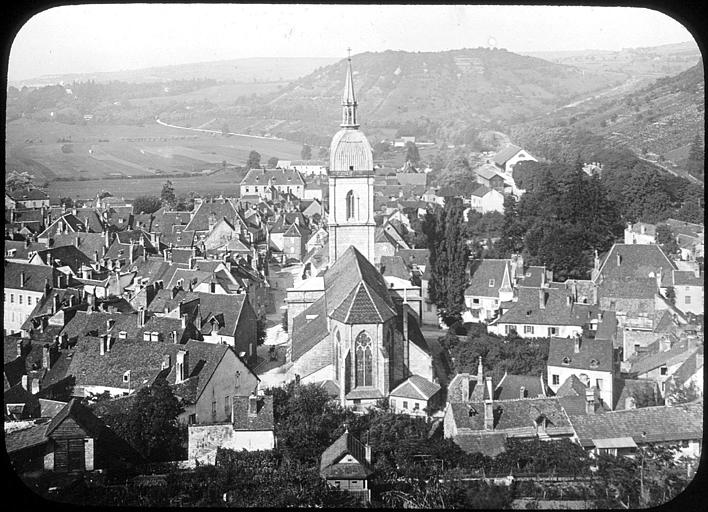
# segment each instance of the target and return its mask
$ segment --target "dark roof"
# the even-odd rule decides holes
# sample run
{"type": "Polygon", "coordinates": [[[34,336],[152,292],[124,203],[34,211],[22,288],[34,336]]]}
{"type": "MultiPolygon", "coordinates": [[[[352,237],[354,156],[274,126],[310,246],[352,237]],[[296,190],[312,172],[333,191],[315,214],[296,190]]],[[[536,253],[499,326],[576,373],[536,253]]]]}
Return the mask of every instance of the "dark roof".
{"type": "Polygon", "coordinates": [[[264,186],[270,183],[274,186],[295,186],[297,185],[304,186],[305,184],[301,174],[296,170],[292,169],[250,169],[239,185],[244,186],[256,186],[254,185],[264,186]]]}
{"type": "Polygon", "coordinates": [[[273,396],[262,396],[256,397],[257,403],[257,410],[256,415],[252,415],[248,414],[250,397],[235,396],[233,399],[233,426],[234,430],[261,431],[270,431],[274,430],[273,404],[273,396]]]}
{"type": "Polygon", "coordinates": [[[209,218],[212,214],[217,221],[224,218],[229,219],[233,219],[238,215],[233,205],[230,201],[215,201],[213,202],[202,202],[187,225],[185,230],[204,231],[209,231],[209,218]]]}
{"type": "Polygon", "coordinates": [[[321,297],[308,307],[305,311],[293,318],[292,347],[292,360],[295,361],[325,338],[329,334],[327,322],[325,306],[326,302],[325,297],[321,297]],[[310,321],[306,320],[308,316],[313,317],[310,321]]]}
{"type": "Polygon", "coordinates": [[[655,369],[668,364],[670,362],[674,363],[686,361],[698,348],[691,348],[686,340],[682,340],[672,346],[669,350],[663,351],[660,350],[652,353],[631,356],[627,361],[631,364],[629,373],[641,375],[655,369]]]}
{"type": "Polygon", "coordinates": [[[28,254],[39,250],[43,250],[47,248],[47,245],[43,243],[9,240],[5,239],[3,243],[4,243],[5,254],[7,254],[9,250],[14,250],[14,254],[13,258],[18,259],[28,259],[28,254]]]}
{"type": "Polygon", "coordinates": [[[48,200],[49,196],[43,191],[39,189],[35,188],[22,188],[6,192],[13,200],[18,201],[41,200],[48,200]]]}
{"type": "Polygon", "coordinates": [[[390,392],[391,396],[428,400],[438,392],[439,392],[441,388],[438,384],[431,382],[419,375],[412,375],[390,392]]]}
{"type": "MultiPolygon", "coordinates": [[[[535,420],[542,415],[548,419],[547,433],[551,434],[555,430],[564,432],[569,431],[571,426],[567,416],[558,399],[554,397],[549,398],[532,398],[498,401],[493,401],[494,417],[494,431],[502,431],[516,429],[528,429],[535,431],[535,420]]],[[[450,403],[458,430],[463,429],[470,429],[459,433],[464,434],[484,430],[484,403],[478,402],[467,403],[463,402],[450,403]]]]}
{"type": "MultiPolygon", "coordinates": [[[[465,295],[471,296],[494,297],[498,297],[500,288],[502,284],[505,271],[510,265],[510,260],[504,259],[487,259],[472,261],[472,273],[469,285],[465,291],[465,295]]],[[[511,277],[510,271],[508,276],[511,277]]]]}
{"type": "Polygon", "coordinates": [[[32,424],[29,428],[7,432],[5,434],[5,445],[7,453],[11,454],[19,451],[25,449],[41,445],[47,442],[46,433],[49,423],[32,424]]]}
{"type": "Polygon", "coordinates": [[[398,256],[381,256],[381,260],[380,262],[382,275],[397,277],[404,280],[409,280],[411,276],[411,273],[402,257],[397,255],[398,256]]]}
{"type": "Polygon", "coordinates": [[[339,438],[322,453],[320,465],[320,474],[323,478],[330,479],[366,479],[373,473],[373,469],[366,460],[365,451],[365,446],[346,430],[339,438]],[[350,455],[358,462],[354,463],[344,463],[340,464],[339,461],[347,455],[350,455]]]}
{"type": "Polygon", "coordinates": [[[200,300],[199,313],[202,318],[202,328],[201,330],[203,334],[210,334],[212,329],[211,325],[207,320],[213,316],[218,320],[219,324],[218,334],[233,336],[240,317],[246,302],[246,294],[218,294],[195,292],[194,294],[200,300]]]}
{"type": "Polygon", "coordinates": [[[613,368],[613,346],[611,340],[583,339],[580,340],[579,352],[576,354],[574,350],[576,339],[551,337],[550,342],[547,362],[548,366],[566,367],[577,369],[611,372],[613,368]]]}
{"type": "Polygon", "coordinates": [[[704,286],[704,276],[702,272],[698,278],[695,274],[695,272],[689,271],[673,271],[673,284],[683,286],[704,286]]]}
{"type": "Polygon", "coordinates": [[[454,437],[454,441],[461,449],[467,453],[481,453],[489,457],[495,457],[506,450],[506,433],[496,433],[492,432],[488,433],[461,434],[454,437]]]}
{"type": "Polygon", "coordinates": [[[104,426],[102,422],[92,413],[88,407],[82,405],[78,399],[74,398],[54,416],[47,427],[46,435],[49,436],[66,418],[70,417],[76,421],[81,427],[85,429],[86,433],[97,438],[104,426]]]}
{"type": "Polygon", "coordinates": [[[4,287],[6,290],[11,289],[23,289],[38,292],[43,292],[45,288],[45,283],[47,280],[50,287],[56,285],[56,276],[61,274],[59,271],[49,266],[37,265],[31,265],[27,263],[23,263],[13,262],[4,260],[4,287]],[[23,271],[25,276],[24,287],[20,287],[21,275],[23,271]]]}
{"type": "Polygon", "coordinates": [[[512,144],[509,145],[497,153],[494,157],[494,162],[499,165],[505,165],[506,162],[518,153],[521,149],[520,147],[512,144]]]}
{"type": "Polygon", "coordinates": [[[671,273],[676,267],[668,258],[657,244],[620,244],[616,243],[603,258],[599,271],[604,280],[618,280],[622,281],[629,278],[642,278],[655,277],[658,269],[662,269],[662,286],[671,286],[671,273]],[[620,265],[616,264],[618,254],[620,258],[620,265]]]}
{"type": "Polygon", "coordinates": [[[543,382],[540,376],[519,375],[505,374],[496,387],[494,393],[494,400],[503,400],[520,398],[520,388],[523,386],[526,392],[524,397],[534,398],[546,395],[543,382]]]}
{"type": "Polygon", "coordinates": [[[622,279],[604,279],[598,288],[598,298],[643,299],[652,299],[659,291],[655,278],[626,278],[622,279]]]}
{"type": "Polygon", "coordinates": [[[164,313],[166,309],[170,311],[174,310],[181,303],[187,303],[197,299],[200,297],[194,292],[189,292],[182,289],[178,289],[174,297],[172,289],[160,289],[148,306],[147,312],[164,313]]]}
{"type": "Polygon", "coordinates": [[[562,289],[552,288],[529,288],[523,287],[518,289],[518,301],[511,304],[511,308],[501,316],[497,323],[540,325],[570,325],[581,326],[590,323],[591,319],[596,317],[600,310],[597,306],[586,304],[573,304],[569,307],[567,303],[568,292],[562,289]],[[540,301],[539,290],[543,290],[545,299],[545,309],[540,308],[540,301]]]}
{"type": "Polygon", "coordinates": [[[80,269],[82,265],[86,265],[90,266],[92,259],[79,249],[73,245],[64,245],[66,246],[55,247],[36,252],[37,254],[46,265],[51,265],[53,261],[58,261],[58,266],[68,266],[75,275],[80,275],[80,269]]]}
{"type": "Polygon", "coordinates": [[[79,240],[78,250],[83,253],[93,261],[97,252],[99,259],[103,254],[103,249],[105,241],[104,235],[101,233],[70,232],[65,234],[57,234],[53,236],[54,243],[53,247],[72,246],[76,246],[76,240],[79,240]]]}
{"type": "Polygon", "coordinates": [[[593,440],[626,437],[632,437],[636,443],[664,442],[703,438],[703,403],[700,401],[696,403],[671,406],[661,406],[638,408],[607,412],[600,415],[572,415],[570,419],[580,443],[584,447],[594,446],[593,440]]]}
{"type": "Polygon", "coordinates": [[[415,264],[419,266],[427,266],[430,254],[430,251],[427,249],[399,249],[396,253],[396,255],[402,257],[407,265],[415,264]]]}
{"type": "Polygon", "coordinates": [[[358,312],[357,321],[364,322],[379,323],[387,320],[395,315],[395,309],[384,278],[362,254],[351,245],[324,274],[325,291],[328,317],[333,315],[336,309],[340,318],[344,310],[340,307],[348,300],[349,309],[358,312]]]}

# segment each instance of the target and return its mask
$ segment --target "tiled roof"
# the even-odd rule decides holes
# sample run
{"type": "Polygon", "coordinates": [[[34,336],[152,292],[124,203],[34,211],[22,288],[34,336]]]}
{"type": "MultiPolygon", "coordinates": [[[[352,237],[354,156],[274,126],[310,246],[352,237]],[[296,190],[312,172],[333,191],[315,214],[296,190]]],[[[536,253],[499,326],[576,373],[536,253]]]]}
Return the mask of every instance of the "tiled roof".
{"type": "Polygon", "coordinates": [[[654,277],[659,269],[662,269],[662,286],[670,286],[672,270],[675,270],[675,266],[667,257],[657,244],[620,244],[616,243],[605,256],[600,266],[600,273],[605,280],[623,280],[627,278],[641,278],[654,277]],[[620,265],[616,264],[618,254],[620,258],[620,265]]]}
{"type": "Polygon", "coordinates": [[[25,449],[41,445],[47,442],[46,433],[49,423],[45,423],[35,424],[25,429],[11,431],[5,433],[5,445],[7,453],[11,454],[19,451],[25,449]]]}
{"type": "Polygon", "coordinates": [[[55,429],[67,418],[70,417],[78,423],[81,427],[85,429],[87,434],[92,437],[97,437],[104,426],[102,422],[92,413],[88,407],[82,405],[78,399],[74,398],[67,404],[63,407],[59,413],[52,418],[47,427],[46,435],[50,436],[55,429]]]}
{"type": "Polygon", "coordinates": [[[637,394],[644,396],[652,395],[657,399],[661,396],[659,390],[658,383],[652,379],[616,379],[614,386],[614,393],[617,398],[614,404],[613,410],[621,410],[626,409],[626,401],[628,397],[633,397],[637,394]]]}
{"type": "Polygon", "coordinates": [[[147,307],[147,311],[151,313],[164,313],[166,309],[169,311],[173,311],[181,303],[185,303],[190,302],[199,298],[196,292],[189,292],[181,289],[177,290],[173,298],[173,289],[160,289],[147,307]]]}
{"type": "Polygon", "coordinates": [[[191,220],[185,228],[185,230],[204,231],[209,231],[209,218],[212,214],[217,220],[225,218],[232,219],[238,215],[231,202],[227,201],[222,202],[216,201],[214,202],[202,202],[199,206],[191,220]]]}
{"type": "Polygon", "coordinates": [[[346,430],[339,438],[322,453],[320,464],[320,475],[325,478],[332,479],[336,478],[349,479],[364,479],[373,474],[373,469],[366,460],[365,451],[365,446],[346,430]],[[345,455],[350,455],[358,462],[338,464],[339,462],[345,455]]]}
{"type": "Polygon", "coordinates": [[[495,457],[506,450],[506,439],[507,437],[505,433],[496,433],[492,432],[488,433],[463,434],[455,436],[454,441],[462,450],[469,454],[476,453],[481,453],[489,457],[495,457]]]}
{"type": "Polygon", "coordinates": [[[213,316],[219,321],[220,326],[217,333],[233,337],[237,325],[246,302],[246,294],[218,294],[195,292],[194,294],[199,300],[199,313],[202,318],[202,333],[205,334],[211,333],[211,325],[207,320],[213,316]]]}
{"type": "Polygon", "coordinates": [[[382,275],[397,277],[404,280],[410,280],[411,274],[405,262],[401,256],[397,255],[395,256],[381,256],[381,263],[380,261],[382,275]]]}
{"type": "Polygon", "coordinates": [[[291,169],[250,169],[239,185],[244,186],[264,186],[270,183],[274,186],[304,186],[305,184],[301,174],[297,170],[291,169]]]}
{"type": "Polygon", "coordinates": [[[685,271],[673,271],[673,284],[680,286],[704,286],[704,276],[702,272],[700,277],[696,277],[695,272],[685,271]]]}
{"type": "Polygon", "coordinates": [[[103,233],[83,232],[77,232],[75,233],[58,234],[53,236],[54,243],[54,247],[71,246],[76,246],[76,240],[79,240],[78,249],[93,261],[97,252],[99,259],[103,254],[103,250],[105,239],[103,233]]]}
{"type": "Polygon", "coordinates": [[[675,344],[668,350],[664,351],[660,351],[639,356],[636,355],[629,358],[631,367],[628,373],[640,375],[665,365],[671,365],[681,363],[690,357],[698,348],[691,348],[686,340],[682,340],[675,344]]]}
{"type": "Polygon", "coordinates": [[[577,396],[585,398],[585,393],[587,388],[579,379],[575,374],[571,374],[561,385],[558,389],[556,393],[556,397],[566,397],[570,396],[573,397],[577,396]]]}
{"type": "Polygon", "coordinates": [[[39,236],[39,238],[48,238],[58,233],[62,232],[64,227],[74,232],[79,231],[85,232],[87,230],[82,220],[76,217],[72,213],[68,213],[53,221],[39,236]]]}
{"type": "Polygon", "coordinates": [[[325,306],[326,302],[325,298],[321,297],[312,304],[304,311],[293,319],[292,348],[292,360],[295,361],[329,335],[325,306]],[[306,320],[308,316],[313,317],[310,321],[306,320]]]}
{"type": "Polygon", "coordinates": [[[234,430],[261,431],[274,431],[273,402],[273,396],[261,396],[257,397],[257,408],[256,415],[252,416],[248,414],[249,402],[249,397],[233,396],[233,424],[234,430]]]}
{"type": "Polygon", "coordinates": [[[24,188],[20,189],[16,189],[12,191],[7,191],[6,194],[16,201],[43,200],[48,200],[49,196],[43,191],[39,189],[35,188],[24,188]]]}
{"type": "Polygon", "coordinates": [[[45,288],[45,282],[47,282],[51,288],[56,284],[56,276],[61,274],[58,270],[49,266],[37,265],[32,265],[25,263],[12,262],[4,260],[4,287],[6,290],[13,289],[13,290],[22,289],[37,292],[43,292],[45,288]],[[20,287],[21,275],[23,271],[25,276],[24,286],[20,287]]]}
{"type": "Polygon", "coordinates": [[[529,266],[525,271],[523,277],[519,281],[518,286],[537,288],[541,287],[545,278],[544,274],[546,270],[545,266],[529,266]]]}
{"type": "Polygon", "coordinates": [[[659,290],[657,286],[655,278],[628,278],[626,279],[607,279],[602,281],[598,288],[598,298],[604,298],[648,299],[652,299],[659,290]]]}
{"type": "Polygon", "coordinates": [[[472,262],[471,277],[470,282],[465,292],[466,297],[467,296],[498,297],[500,288],[503,280],[505,269],[510,265],[510,260],[504,259],[487,259],[483,260],[476,260],[472,262]]]}
{"type": "Polygon", "coordinates": [[[47,245],[43,243],[10,240],[4,239],[4,245],[5,255],[9,251],[14,249],[14,254],[13,258],[17,259],[28,260],[28,253],[46,249],[47,245]]]}
{"type": "Polygon", "coordinates": [[[703,438],[703,401],[697,403],[680,405],[669,407],[665,406],[647,407],[608,412],[600,415],[573,415],[570,419],[582,446],[594,446],[593,440],[606,439],[622,437],[632,437],[636,443],[667,442],[703,438]]]}
{"type": "Polygon", "coordinates": [[[541,289],[524,287],[518,289],[518,301],[512,304],[509,310],[500,317],[498,323],[559,326],[563,325],[582,326],[590,322],[592,318],[596,318],[600,310],[597,306],[586,304],[572,304],[572,307],[567,304],[568,291],[562,289],[550,288],[541,289]],[[539,290],[543,290],[545,295],[545,309],[540,308],[539,290]]]}
{"type": "Polygon", "coordinates": [[[503,165],[520,151],[521,151],[521,148],[513,144],[509,144],[509,145],[497,153],[494,157],[494,162],[499,165],[503,165]]]}
{"type": "Polygon", "coordinates": [[[75,275],[80,275],[80,269],[82,265],[86,265],[90,266],[92,259],[79,249],[73,245],[67,245],[65,246],[55,247],[37,252],[37,256],[46,264],[50,266],[53,261],[58,261],[58,266],[68,266],[75,275]]]}
{"type": "Polygon", "coordinates": [[[520,398],[520,389],[522,385],[526,392],[525,397],[534,398],[546,395],[542,377],[536,376],[505,374],[497,385],[494,391],[494,396],[495,400],[503,400],[520,398]]]}
{"type": "Polygon", "coordinates": [[[548,366],[566,367],[576,369],[611,372],[613,368],[613,346],[611,341],[607,340],[598,340],[582,339],[580,342],[579,353],[574,353],[575,339],[561,338],[552,337],[550,340],[548,357],[547,362],[548,366]]]}
{"type": "MultiPolygon", "coordinates": [[[[558,429],[565,431],[570,428],[570,422],[557,397],[550,398],[533,398],[499,401],[493,402],[494,416],[494,430],[500,432],[517,429],[535,429],[535,420],[543,414],[549,422],[547,429],[549,434],[558,429]]],[[[450,403],[456,424],[458,429],[469,429],[469,431],[484,431],[484,403],[478,402],[467,403],[458,402],[450,403]]],[[[472,433],[464,431],[460,434],[472,433]]]]}
{"type": "MultiPolygon", "coordinates": [[[[327,314],[330,315],[342,305],[360,287],[361,292],[354,294],[353,299],[363,301],[360,309],[354,309],[358,312],[368,312],[372,304],[376,311],[377,315],[370,315],[373,322],[385,321],[396,315],[393,302],[389,295],[387,286],[383,277],[362,254],[351,245],[325,273],[324,278],[327,307],[327,314]],[[358,287],[362,283],[366,286],[358,287]]],[[[352,304],[352,308],[359,308],[360,304],[352,304]]]]}
{"type": "Polygon", "coordinates": [[[441,389],[439,385],[430,381],[419,375],[412,375],[395,388],[390,393],[391,396],[428,400],[437,393],[441,389]]]}
{"type": "Polygon", "coordinates": [[[397,256],[401,256],[408,265],[415,264],[419,266],[426,266],[427,268],[430,252],[428,249],[399,249],[396,253],[397,256]]]}

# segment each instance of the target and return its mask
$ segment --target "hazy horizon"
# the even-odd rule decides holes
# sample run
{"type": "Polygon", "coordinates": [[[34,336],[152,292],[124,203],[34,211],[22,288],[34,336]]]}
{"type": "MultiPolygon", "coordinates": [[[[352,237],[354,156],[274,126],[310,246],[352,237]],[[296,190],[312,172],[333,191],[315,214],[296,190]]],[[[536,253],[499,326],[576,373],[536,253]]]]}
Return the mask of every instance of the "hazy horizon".
{"type": "Polygon", "coordinates": [[[344,58],[349,46],[354,54],[395,50],[432,52],[477,47],[495,47],[518,53],[576,51],[618,51],[623,49],[695,42],[690,32],[677,21],[662,13],[642,8],[607,7],[416,5],[277,5],[178,4],[94,4],[56,7],[35,15],[19,30],[11,47],[8,69],[8,82],[21,82],[52,75],[100,73],[139,70],[147,68],[204,63],[238,59],[279,57],[344,58]]]}

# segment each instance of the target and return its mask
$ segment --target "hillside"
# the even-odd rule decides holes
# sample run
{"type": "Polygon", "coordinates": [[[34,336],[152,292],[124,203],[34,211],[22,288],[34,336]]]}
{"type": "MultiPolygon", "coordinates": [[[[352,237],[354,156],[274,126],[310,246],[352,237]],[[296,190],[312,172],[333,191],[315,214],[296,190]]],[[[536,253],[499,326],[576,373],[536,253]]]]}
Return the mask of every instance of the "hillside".
{"type": "MultiPolygon", "coordinates": [[[[360,107],[360,120],[370,136],[393,130],[407,131],[424,138],[451,138],[470,126],[482,128],[500,126],[521,121],[557,107],[576,98],[619,84],[624,78],[615,73],[589,73],[574,67],[551,63],[537,58],[522,56],[503,50],[492,50],[479,48],[430,53],[414,53],[399,51],[360,54],[352,57],[355,85],[360,107]]],[[[225,111],[223,116],[230,127],[242,123],[255,132],[265,131],[278,136],[296,139],[314,135],[316,143],[320,138],[329,137],[339,123],[339,105],[347,61],[342,60],[297,80],[278,91],[249,99],[231,112],[225,111]]],[[[197,112],[188,120],[194,125],[200,122],[197,112]]],[[[162,115],[181,115],[176,112],[162,115]]]]}
{"type": "Polygon", "coordinates": [[[559,110],[540,121],[518,126],[513,130],[533,139],[535,133],[543,133],[548,128],[566,127],[581,131],[585,130],[603,137],[608,144],[617,147],[624,147],[651,161],[656,161],[675,172],[681,173],[684,169],[690,146],[697,134],[704,141],[705,103],[703,62],[700,60],[690,68],[673,76],[658,79],[641,89],[612,97],[592,98],[575,106],[559,110]]]}
{"type": "Polygon", "coordinates": [[[338,59],[317,57],[308,58],[274,57],[272,58],[248,58],[186,64],[107,72],[48,75],[21,81],[9,80],[7,85],[16,87],[53,85],[59,83],[81,82],[91,80],[98,83],[117,81],[133,83],[144,83],[165,82],[179,80],[206,79],[230,82],[272,82],[291,81],[310,73],[318,68],[334,62],[338,59]]]}

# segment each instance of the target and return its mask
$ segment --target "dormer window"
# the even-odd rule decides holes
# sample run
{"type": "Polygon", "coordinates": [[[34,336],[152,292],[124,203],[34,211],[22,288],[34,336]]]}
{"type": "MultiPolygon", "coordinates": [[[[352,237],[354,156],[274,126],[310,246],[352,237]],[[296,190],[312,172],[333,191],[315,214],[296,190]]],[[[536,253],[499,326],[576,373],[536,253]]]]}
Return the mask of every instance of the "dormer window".
{"type": "Polygon", "coordinates": [[[569,365],[571,361],[571,358],[567,357],[564,357],[562,361],[562,364],[567,365],[569,365]]]}
{"type": "Polygon", "coordinates": [[[494,287],[495,283],[495,280],[494,279],[490,279],[489,282],[489,287],[494,287]]]}
{"type": "Polygon", "coordinates": [[[592,359],[590,362],[590,367],[593,368],[597,368],[599,366],[599,362],[595,359],[592,359]]]}

